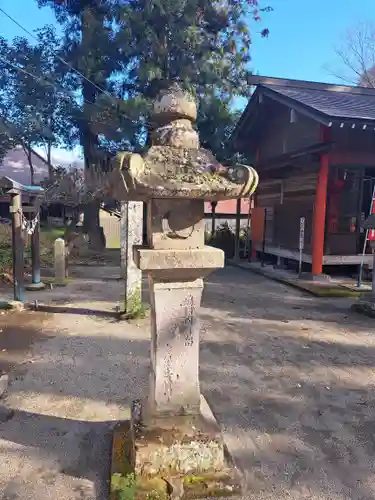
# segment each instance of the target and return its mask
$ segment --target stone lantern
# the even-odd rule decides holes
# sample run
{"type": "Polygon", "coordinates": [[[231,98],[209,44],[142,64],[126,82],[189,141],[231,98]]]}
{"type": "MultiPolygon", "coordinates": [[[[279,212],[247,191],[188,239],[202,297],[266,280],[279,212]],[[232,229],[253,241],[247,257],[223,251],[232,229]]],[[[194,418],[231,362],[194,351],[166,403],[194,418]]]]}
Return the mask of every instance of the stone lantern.
{"type": "Polygon", "coordinates": [[[224,251],[205,245],[204,201],[212,202],[247,197],[257,188],[258,175],[252,167],[241,165],[226,167],[217,162],[212,153],[200,147],[198,134],[191,124],[197,117],[197,108],[193,97],[183,92],[177,84],[160,93],[154,104],[152,120],[152,145],[145,155],[121,153],[117,156],[108,184],[113,196],[119,200],[145,201],[148,207],[148,246],[134,248],[134,259],[138,267],[148,274],[151,306],[151,353],[150,386],[148,397],[142,404],[135,404],[129,434],[131,444],[128,458],[140,484],[162,478],[186,499],[200,488],[210,496],[216,496],[219,490],[229,496],[236,492],[235,479],[225,459],[225,449],[220,429],[200,392],[199,375],[199,326],[198,315],[203,289],[203,278],[213,271],[224,266],[224,251]],[[189,479],[200,476],[201,483],[189,479]]]}

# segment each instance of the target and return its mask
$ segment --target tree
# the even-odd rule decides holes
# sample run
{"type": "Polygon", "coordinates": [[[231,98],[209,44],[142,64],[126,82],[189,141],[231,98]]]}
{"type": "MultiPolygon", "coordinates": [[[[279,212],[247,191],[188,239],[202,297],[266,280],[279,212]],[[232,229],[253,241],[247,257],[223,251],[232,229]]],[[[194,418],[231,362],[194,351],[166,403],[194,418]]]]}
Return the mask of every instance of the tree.
{"type": "MultiPolygon", "coordinates": [[[[150,105],[158,90],[174,81],[178,81],[184,88],[195,93],[201,104],[198,125],[205,143],[216,152],[225,156],[224,139],[238,116],[230,111],[232,102],[236,95],[248,95],[247,77],[249,73],[251,36],[246,20],[249,16],[259,22],[261,12],[269,11],[269,7],[260,7],[257,0],[226,0],[222,2],[202,0],[71,0],[37,0],[40,6],[51,6],[54,10],[58,21],[64,28],[64,59],[81,74],[72,69],[69,73],[72,82],[83,101],[82,115],[77,123],[84,154],[86,171],[99,163],[101,151],[116,152],[120,148],[140,150],[146,145],[150,105]],[[214,128],[217,133],[214,140],[209,134],[214,128]]],[[[99,225],[98,204],[92,203],[85,211],[85,225],[92,239],[99,225]]],[[[260,35],[266,36],[269,31],[263,30],[260,35]]]]}
{"type": "MultiPolygon", "coordinates": [[[[113,23],[112,2],[103,0],[72,0],[68,1],[38,0],[39,6],[51,6],[54,10],[58,21],[64,28],[64,58],[70,67],[69,75],[77,93],[83,101],[81,116],[76,120],[79,131],[79,138],[83,151],[86,172],[95,167],[101,154],[102,146],[99,131],[97,130],[98,100],[106,87],[108,80],[118,68],[118,55],[113,37],[113,23]]],[[[90,236],[90,240],[93,246],[102,246],[99,229],[99,202],[93,201],[85,206],[85,227],[90,236]]],[[[104,127],[103,121],[99,122],[104,127]]],[[[111,102],[112,108],[115,102],[111,102]]]]}
{"type": "Polygon", "coordinates": [[[339,46],[335,49],[340,61],[340,67],[336,70],[331,72],[334,76],[338,77],[348,84],[351,84],[375,88],[375,24],[370,22],[364,22],[358,24],[354,27],[346,32],[339,46]]]}
{"type": "Polygon", "coordinates": [[[9,49],[7,41],[0,36],[0,163],[3,158],[15,145],[13,138],[9,131],[8,120],[10,109],[9,103],[13,102],[13,81],[12,76],[9,70],[9,66],[5,62],[9,53],[9,49]]]}
{"type": "Polygon", "coordinates": [[[17,38],[9,45],[3,40],[0,57],[0,76],[3,80],[2,91],[0,98],[0,115],[4,132],[10,145],[21,145],[28,159],[31,175],[31,182],[34,183],[33,148],[40,146],[45,148],[49,173],[52,177],[51,151],[53,147],[73,145],[74,139],[74,128],[72,119],[74,109],[78,107],[70,93],[65,80],[66,73],[54,55],[61,43],[53,27],[47,26],[36,33],[37,43],[33,45],[25,38],[17,38]]]}
{"type": "Polygon", "coordinates": [[[233,152],[228,146],[228,141],[241,114],[239,111],[231,109],[231,99],[220,99],[214,95],[208,96],[205,99],[201,99],[198,113],[197,126],[200,133],[200,139],[202,147],[209,149],[214,152],[217,159],[222,162],[230,162],[233,158],[233,152]]]}
{"type": "MultiPolygon", "coordinates": [[[[182,87],[195,94],[198,99],[200,112],[198,127],[205,144],[213,149],[214,153],[222,156],[224,152],[223,141],[239,116],[231,110],[234,99],[238,96],[249,96],[247,77],[250,73],[249,66],[250,62],[251,32],[247,20],[252,18],[256,21],[260,21],[260,13],[272,10],[270,7],[260,7],[257,0],[226,0],[222,2],[203,0],[130,0],[117,7],[117,22],[119,27],[116,38],[121,54],[121,79],[117,80],[114,86],[119,96],[128,102],[135,98],[144,101],[143,115],[140,124],[144,138],[149,107],[149,100],[153,98],[159,90],[174,81],[178,81],[182,87]],[[214,130],[215,136],[210,135],[214,130]]],[[[268,36],[268,30],[263,29],[260,36],[268,36]]]]}

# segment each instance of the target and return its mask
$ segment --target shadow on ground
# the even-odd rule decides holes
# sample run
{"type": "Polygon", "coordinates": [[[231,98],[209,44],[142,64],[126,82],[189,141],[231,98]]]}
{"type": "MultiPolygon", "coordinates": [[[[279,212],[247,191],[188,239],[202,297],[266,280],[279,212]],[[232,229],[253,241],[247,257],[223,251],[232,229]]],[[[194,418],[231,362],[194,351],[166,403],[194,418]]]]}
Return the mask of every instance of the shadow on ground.
{"type": "MultiPolygon", "coordinates": [[[[114,422],[92,422],[75,420],[17,410],[13,412],[11,420],[2,426],[0,425],[1,439],[20,445],[27,450],[27,459],[43,464],[35,470],[35,480],[43,481],[52,491],[58,476],[63,475],[70,479],[87,480],[94,484],[95,498],[103,500],[108,498],[109,492],[108,482],[110,471],[110,463],[112,436],[114,422]],[[43,461],[49,462],[49,466],[44,466],[43,461]]],[[[19,490],[11,478],[5,489],[5,493],[10,484],[17,499],[23,485],[19,484],[19,490]]],[[[9,461],[11,451],[0,446],[0,457],[4,452],[9,461]]],[[[92,498],[92,496],[80,496],[79,498],[92,498]]],[[[17,479],[22,481],[22,477],[17,479]]]]}
{"type": "Polygon", "coordinates": [[[201,352],[201,374],[202,388],[224,428],[238,465],[245,470],[250,499],[279,498],[348,499],[375,499],[374,464],[375,441],[372,430],[375,420],[375,355],[374,324],[371,320],[348,312],[348,301],[341,299],[316,299],[252,274],[234,270],[224,270],[209,277],[205,297],[205,309],[201,315],[206,327],[201,352]]]}
{"type": "Polygon", "coordinates": [[[19,364],[25,362],[25,358],[35,342],[45,341],[49,338],[49,334],[42,329],[42,325],[47,315],[42,313],[24,312],[20,314],[16,312],[3,313],[0,317],[0,373],[9,371],[19,364]]]}
{"type": "Polygon", "coordinates": [[[347,325],[355,330],[356,326],[371,325],[371,320],[366,322],[361,315],[349,310],[350,305],[357,299],[349,298],[319,298],[268,279],[246,270],[232,267],[228,267],[209,276],[205,281],[206,285],[204,293],[203,304],[206,309],[218,309],[221,304],[225,304],[225,308],[228,314],[228,319],[243,317],[251,319],[267,319],[273,321],[287,322],[292,319],[303,320],[318,320],[324,317],[324,322],[333,322],[347,325]]]}
{"type": "MultiPolygon", "coordinates": [[[[375,344],[372,321],[349,313],[344,299],[318,299],[304,295],[251,273],[230,269],[215,274],[207,280],[202,317],[205,327],[201,348],[201,377],[202,389],[224,430],[227,441],[237,463],[244,471],[248,488],[247,500],[283,498],[324,500],[375,499],[374,468],[375,439],[373,435],[375,420],[375,344]]],[[[100,322],[81,316],[77,324],[40,345],[26,374],[21,374],[11,387],[8,402],[16,411],[8,422],[0,424],[1,439],[56,457],[60,474],[88,479],[96,484],[97,498],[105,498],[107,491],[110,433],[119,414],[115,408],[128,407],[133,399],[146,394],[149,362],[149,340],[144,328],[137,330],[134,326],[114,325],[104,318],[100,322]],[[109,419],[101,419],[103,404],[108,410],[109,419]]]]}
{"type": "MultiPolygon", "coordinates": [[[[85,480],[94,483],[95,497],[87,493],[79,499],[108,499],[108,484],[112,430],[118,420],[129,418],[129,409],[132,401],[145,394],[148,376],[149,356],[149,341],[115,338],[108,335],[95,336],[58,334],[42,344],[35,344],[33,355],[28,364],[17,368],[11,373],[11,382],[6,399],[0,407],[0,461],[3,465],[0,469],[0,492],[13,495],[13,499],[24,498],[25,492],[38,492],[39,498],[47,498],[49,487],[54,491],[59,481],[85,480]],[[47,489],[43,492],[36,489],[41,483],[47,489]],[[32,475],[24,473],[29,468],[34,469],[32,475]]],[[[37,338],[38,333],[24,326],[18,329],[17,336],[27,335],[37,338]]],[[[104,332],[111,328],[111,324],[104,320],[99,322],[99,326],[104,332]]],[[[90,319],[98,326],[97,319],[90,319]]],[[[78,487],[72,483],[71,489],[78,487]]],[[[126,323],[120,327],[127,328],[126,323]]]]}

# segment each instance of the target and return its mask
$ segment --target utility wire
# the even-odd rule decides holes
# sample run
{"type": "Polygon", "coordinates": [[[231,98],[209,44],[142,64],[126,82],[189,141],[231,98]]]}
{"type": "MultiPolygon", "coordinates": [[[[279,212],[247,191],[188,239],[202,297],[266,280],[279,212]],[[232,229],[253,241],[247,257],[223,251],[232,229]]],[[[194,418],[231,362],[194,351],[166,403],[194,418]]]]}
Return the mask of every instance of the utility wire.
{"type": "MultiPolygon", "coordinates": [[[[78,99],[78,96],[74,96],[73,94],[69,93],[64,89],[59,89],[56,84],[56,82],[52,82],[43,76],[38,76],[11,62],[0,56],[0,61],[8,65],[14,69],[32,78],[38,82],[44,84],[53,88],[58,92],[62,93],[61,97],[70,99],[78,99]]],[[[101,109],[107,109],[95,103],[84,99],[83,103],[91,104],[101,109]]]]}
{"type": "MultiPolygon", "coordinates": [[[[57,88],[56,83],[53,83],[46,78],[35,75],[7,60],[0,56],[0,61],[18,71],[29,76],[40,83],[50,86],[56,90],[56,91],[61,93],[62,98],[70,100],[75,100],[79,98],[71,94],[67,94],[66,89],[60,90],[57,88]]],[[[95,103],[87,100],[84,100],[83,102],[94,106],[101,110],[106,110],[108,109],[95,103]]],[[[103,124],[108,128],[113,130],[117,130],[116,127],[112,126],[108,124],[103,124]]],[[[120,115],[125,116],[126,115],[120,115]]]]}
{"type": "MultiPolygon", "coordinates": [[[[55,57],[85,80],[95,87],[99,91],[104,94],[112,100],[117,100],[114,96],[93,82],[60,56],[56,52],[52,51],[55,57]]],[[[21,24],[9,14],[2,8],[0,6],[0,12],[4,15],[26,33],[38,42],[40,42],[37,36],[36,36],[21,24]]]]}

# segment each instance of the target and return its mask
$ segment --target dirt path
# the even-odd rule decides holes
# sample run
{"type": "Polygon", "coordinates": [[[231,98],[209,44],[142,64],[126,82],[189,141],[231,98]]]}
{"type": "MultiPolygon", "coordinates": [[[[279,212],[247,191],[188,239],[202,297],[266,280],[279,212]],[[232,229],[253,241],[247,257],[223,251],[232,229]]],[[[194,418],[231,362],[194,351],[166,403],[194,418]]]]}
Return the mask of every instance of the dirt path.
{"type": "MultiPolygon", "coordinates": [[[[224,429],[227,441],[239,464],[245,469],[249,492],[245,500],[297,499],[332,500],[375,498],[373,454],[375,450],[372,435],[375,412],[372,400],[375,377],[373,371],[375,346],[373,322],[348,313],[346,301],[313,299],[249,272],[229,268],[211,276],[208,281],[202,314],[204,329],[201,352],[201,371],[202,389],[224,429]]],[[[111,429],[117,419],[127,417],[130,401],[146,392],[149,357],[149,333],[147,320],[135,324],[117,323],[108,317],[99,317],[96,311],[105,309],[109,312],[122,294],[122,282],[94,280],[90,283],[69,285],[66,290],[53,292],[58,305],[65,297],[63,309],[42,318],[43,326],[38,332],[48,337],[33,345],[31,362],[16,371],[6,398],[0,402],[13,411],[10,419],[0,425],[0,499],[44,500],[55,498],[61,500],[106,499],[111,429]]]]}
{"type": "MultiPolygon", "coordinates": [[[[0,401],[11,413],[0,425],[0,499],[5,500],[48,500],[52,498],[62,500],[103,500],[108,498],[107,485],[111,440],[111,430],[118,419],[129,418],[130,402],[144,392],[148,373],[149,332],[145,320],[133,325],[115,322],[109,315],[98,316],[98,311],[110,313],[121,297],[123,285],[116,281],[104,282],[97,280],[80,282],[76,281],[63,290],[58,288],[53,294],[43,293],[44,302],[53,305],[54,314],[45,314],[41,331],[48,339],[43,342],[34,343],[28,364],[14,371],[6,398],[0,401]],[[101,301],[104,296],[108,301],[101,301]]],[[[14,335],[24,335],[28,328],[27,320],[23,330],[14,331],[14,335]]],[[[35,338],[33,326],[28,332],[29,338],[35,338]]]]}
{"type": "Polygon", "coordinates": [[[207,324],[201,356],[201,372],[202,388],[219,420],[223,424],[229,444],[239,465],[245,470],[249,489],[248,500],[273,499],[360,500],[375,499],[375,440],[374,436],[375,412],[375,323],[348,311],[349,301],[340,299],[316,299],[251,273],[228,268],[211,276],[206,292],[203,319],[207,324]]]}
{"type": "Polygon", "coordinates": [[[8,373],[17,367],[26,364],[32,347],[35,342],[47,340],[49,338],[42,332],[42,325],[46,317],[44,313],[26,312],[21,315],[15,312],[11,313],[6,313],[2,310],[0,313],[0,376],[4,373],[8,373]]]}

